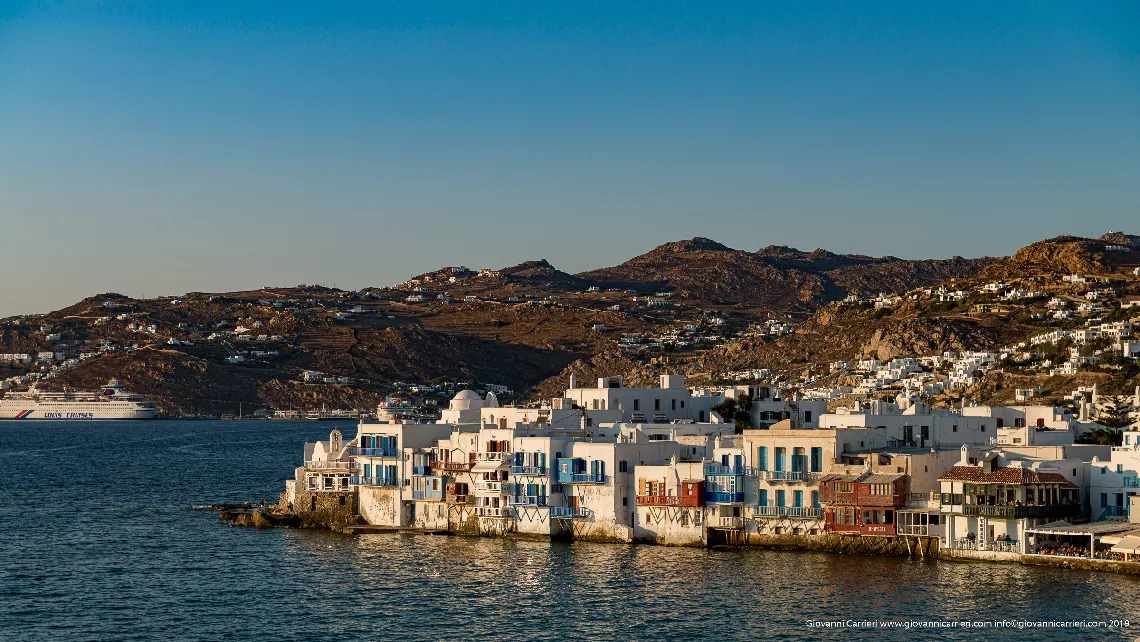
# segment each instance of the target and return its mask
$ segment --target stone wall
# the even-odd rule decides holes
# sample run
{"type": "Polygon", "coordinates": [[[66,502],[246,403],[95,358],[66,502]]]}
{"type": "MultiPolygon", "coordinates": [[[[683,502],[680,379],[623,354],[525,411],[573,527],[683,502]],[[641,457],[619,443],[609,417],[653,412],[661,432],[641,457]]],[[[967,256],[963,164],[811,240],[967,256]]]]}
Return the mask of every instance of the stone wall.
{"type": "Polygon", "coordinates": [[[330,528],[337,530],[345,526],[358,523],[358,506],[355,492],[321,492],[304,490],[298,492],[293,503],[293,513],[300,521],[301,528],[330,528]]]}

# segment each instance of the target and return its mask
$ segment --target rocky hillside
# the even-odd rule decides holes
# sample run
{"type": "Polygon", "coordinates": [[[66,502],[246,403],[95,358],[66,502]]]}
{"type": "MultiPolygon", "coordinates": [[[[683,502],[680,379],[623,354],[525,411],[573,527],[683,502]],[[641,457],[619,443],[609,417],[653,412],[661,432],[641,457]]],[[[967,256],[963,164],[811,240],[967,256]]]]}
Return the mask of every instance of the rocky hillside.
{"type": "Polygon", "coordinates": [[[1061,237],[1035,243],[1004,259],[900,260],[771,246],[755,252],[736,250],[703,237],[666,244],[617,266],[571,275],[541,259],[498,270],[440,269],[399,285],[352,292],[315,286],[141,299],[109,293],[91,297],[53,313],[0,320],[0,353],[51,353],[54,364],[1,364],[0,377],[26,385],[39,377],[42,388],[92,388],[112,377],[157,400],[165,412],[218,414],[262,407],[274,409],[371,408],[387,394],[419,386],[472,381],[507,386],[524,397],[545,397],[565,387],[572,372],[583,382],[619,373],[632,385],[651,385],[663,372],[686,372],[698,381],[715,381],[736,370],[768,369],[790,382],[827,375],[829,363],[871,357],[882,359],[1004,347],[1053,328],[1071,328],[1083,320],[1072,315],[1058,320],[1044,302],[1059,297],[1075,313],[1093,287],[1110,292],[1097,315],[1111,321],[1136,315],[1115,302],[1140,295],[1140,282],[1132,272],[1140,251],[1125,252],[1135,238],[1116,232],[1100,239],[1061,237]],[[986,284],[999,280],[1031,293],[1013,301],[986,290],[986,284]],[[839,303],[850,294],[863,297],[883,292],[901,294],[884,308],[871,301],[839,303]],[[1061,281],[1070,272],[1096,277],[1087,286],[1061,281]],[[667,302],[646,300],[642,293],[672,292],[667,302]]]}
{"type": "Polygon", "coordinates": [[[764,309],[808,311],[830,301],[840,300],[850,294],[865,295],[903,290],[938,283],[949,278],[972,275],[991,263],[993,258],[908,261],[891,257],[876,258],[857,255],[841,255],[821,250],[806,252],[782,246],[770,246],[757,252],[736,250],[706,238],[695,238],[690,240],[665,244],[616,266],[582,273],[577,276],[590,281],[649,291],[666,290],[680,296],[703,302],[735,304],[764,309]]]}

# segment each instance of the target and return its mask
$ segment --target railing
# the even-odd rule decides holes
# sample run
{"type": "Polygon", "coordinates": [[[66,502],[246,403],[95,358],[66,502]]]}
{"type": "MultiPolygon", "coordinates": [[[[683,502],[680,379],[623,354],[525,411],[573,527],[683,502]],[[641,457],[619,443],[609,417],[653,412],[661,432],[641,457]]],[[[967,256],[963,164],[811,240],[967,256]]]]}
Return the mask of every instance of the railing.
{"type": "Polygon", "coordinates": [[[500,518],[513,518],[515,515],[513,508],[507,507],[494,507],[478,506],[474,508],[474,512],[477,517],[500,518]]]}
{"type": "Polygon", "coordinates": [[[786,511],[787,517],[794,519],[818,519],[822,517],[822,508],[814,507],[796,507],[786,507],[786,511]]]}
{"type": "Polygon", "coordinates": [[[502,483],[501,481],[478,481],[474,484],[476,492],[490,492],[499,493],[503,492],[502,483]]]}
{"type": "Polygon", "coordinates": [[[715,516],[708,519],[708,526],[714,528],[738,530],[743,528],[743,517],[721,516],[715,516]]]}
{"type": "MultiPolygon", "coordinates": [[[[317,492],[348,492],[350,489],[347,483],[342,482],[340,483],[329,483],[325,484],[315,483],[309,483],[306,487],[306,491],[317,492]]],[[[331,478],[324,478],[327,480],[331,480],[331,478]]]]}
{"type": "Polygon", "coordinates": [[[744,474],[744,468],[735,466],[716,463],[706,463],[704,466],[704,475],[723,475],[740,476],[744,474]]]}
{"type": "Polygon", "coordinates": [[[394,487],[398,485],[396,478],[378,477],[351,476],[350,479],[350,484],[365,486],[394,487]]]}
{"type": "Polygon", "coordinates": [[[413,476],[425,476],[430,475],[431,471],[431,465],[425,465],[423,466],[413,466],[413,476]]]}
{"type": "Polygon", "coordinates": [[[760,477],[769,481],[802,482],[813,482],[817,480],[821,473],[798,471],[760,471],[760,477]]]}
{"type": "Polygon", "coordinates": [[[443,490],[413,490],[412,494],[413,496],[413,500],[438,500],[443,499],[443,490]]]}
{"type": "Polygon", "coordinates": [[[547,496],[513,495],[508,497],[508,504],[516,506],[542,507],[547,505],[547,496]]]}
{"type": "Polygon", "coordinates": [[[897,527],[897,534],[904,535],[927,536],[929,535],[929,524],[903,525],[899,524],[897,527]]]}
{"type": "Polygon", "coordinates": [[[397,457],[400,453],[398,448],[373,448],[349,447],[349,456],[376,457],[397,457]]]}
{"type": "Polygon", "coordinates": [[[636,505],[663,506],[678,506],[680,502],[680,496],[654,495],[642,495],[636,497],[636,505]]]}
{"type": "Polygon", "coordinates": [[[592,514],[592,510],[581,507],[576,508],[572,507],[560,506],[562,507],[550,507],[550,517],[556,519],[588,519],[592,514]]]}
{"type": "Polygon", "coordinates": [[[459,495],[449,495],[445,498],[448,502],[456,504],[467,504],[473,502],[473,496],[465,494],[459,495]]]}
{"type": "Polygon", "coordinates": [[[772,506],[771,505],[765,506],[756,505],[750,507],[751,517],[784,517],[792,519],[821,519],[823,514],[823,509],[818,507],[772,506]]]}
{"type": "Polygon", "coordinates": [[[572,473],[574,474],[560,473],[557,479],[557,483],[568,484],[603,484],[607,483],[607,476],[603,474],[585,473],[572,473]]]}
{"type": "Polygon", "coordinates": [[[1123,506],[1109,506],[1104,509],[1100,519],[1102,520],[1108,517],[1122,517],[1127,515],[1127,507],[1123,506]]]}
{"type": "Polygon", "coordinates": [[[450,460],[452,461],[443,462],[441,466],[443,469],[448,471],[463,472],[469,471],[471,467],[471,463],[466,460],[450,460]]]}
{"type": "Polygon", "coordinates": [[[1079,515],[1081,511],[1078,505],[1021,506],[977,505],[963,505],[963,514],[969,516],[980,516],[1017,519],[1024,518],[1055,518],[1079,515]]]}
{"type": "Polygon", "coordinates": [[[304,461],[304,467],[311,470],[318,469],[331,469],[346,470],[354,468],[353,462],[343,461],[314,460],[316,461],[304,461]]]}
{"type": "Polygon", "coordinates": [[[991,541],[979,540],[973,541],[963,538],[949,541],[949,548],[963,550],[970,550],[985,551],[1019,553],[1018,540],[998,541],[991,541]]]}
{"type": "Polygon", "coordinates": [[[475,461],[496,462],[501,462],[509,460],[514,455],[509,452],[477,452],[475,455],[475,461]]]}
{"type": "Polygon", "coordinates": [[[1140,477],[1129,476],[1124,478],[1123,483],[1123,487],[1140,488],[1140,477]]]}
{"type": "Polygon", "coordinates": [[[744,500],[744,492],[706,492],[705,500],[709,503],[742,503],[744,500]]]}
{"type": "Polygon", "coordinates": [[[511,475],[530,476],[545,476],[547,473],[547,469],[545,466],[513,465],[509,467],[511,475]]]}

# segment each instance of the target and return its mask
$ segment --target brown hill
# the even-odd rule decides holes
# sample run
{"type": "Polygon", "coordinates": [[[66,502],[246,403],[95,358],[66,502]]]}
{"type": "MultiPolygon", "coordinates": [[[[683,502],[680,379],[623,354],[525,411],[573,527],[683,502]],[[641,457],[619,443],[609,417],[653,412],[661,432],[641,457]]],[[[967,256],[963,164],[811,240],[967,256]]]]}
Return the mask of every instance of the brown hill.
{"type": "Polygon", "coordinates": [[[949,278],[974,274],[994,260],[989,258],[909,261],[892,257],[875,258],[857,255],[841,255],[821,250],[808,253],[782,246],[771,246],[755,252],[732,249],[706,238],[695,238],[690,240],[665,244],[617,266],[584,272],[576,276],[592,281],[614,284],[646,291],[667,290],[696,301],[737,304],[758,308],[809,311],[828,301],[840,300],[849,294],[866,295],[884,291],[898,291],[938,283],[949,278]]]}

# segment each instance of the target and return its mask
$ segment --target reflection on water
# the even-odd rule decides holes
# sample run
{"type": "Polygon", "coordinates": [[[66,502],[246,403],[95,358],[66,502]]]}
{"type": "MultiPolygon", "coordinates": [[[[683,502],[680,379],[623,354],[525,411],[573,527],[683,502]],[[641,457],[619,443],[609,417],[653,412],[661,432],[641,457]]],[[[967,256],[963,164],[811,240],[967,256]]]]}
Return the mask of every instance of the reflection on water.
{"type": "MultiPolygon", "coordinates": [[[[808,619],[1140,619],[1140,579],[1008,565],[954,563],[802,553],[709,551],[698,549],[437,536],[367,535],[354,538],[326,532],[229,528],[193,505],[275,497],[300,458],[301,442],[327,435],[330,424],[269,422],[157,422],[142,424],[0,424],[0,457],[7,467],[0,488],[0,639],[245,639],[380,638],[433,639],[917,639],[915,633],[827,631],[805,628],[808,619]]],[[[995,632],[946,631],[939,639],[993,638],[995,632]]],[[[1074,638],[1074,634],[1017,634],[1025,639],[1074,638]]],[[[1085,634],[1081,638],[1129,639],[1122,633],[1085,634]]]]}

